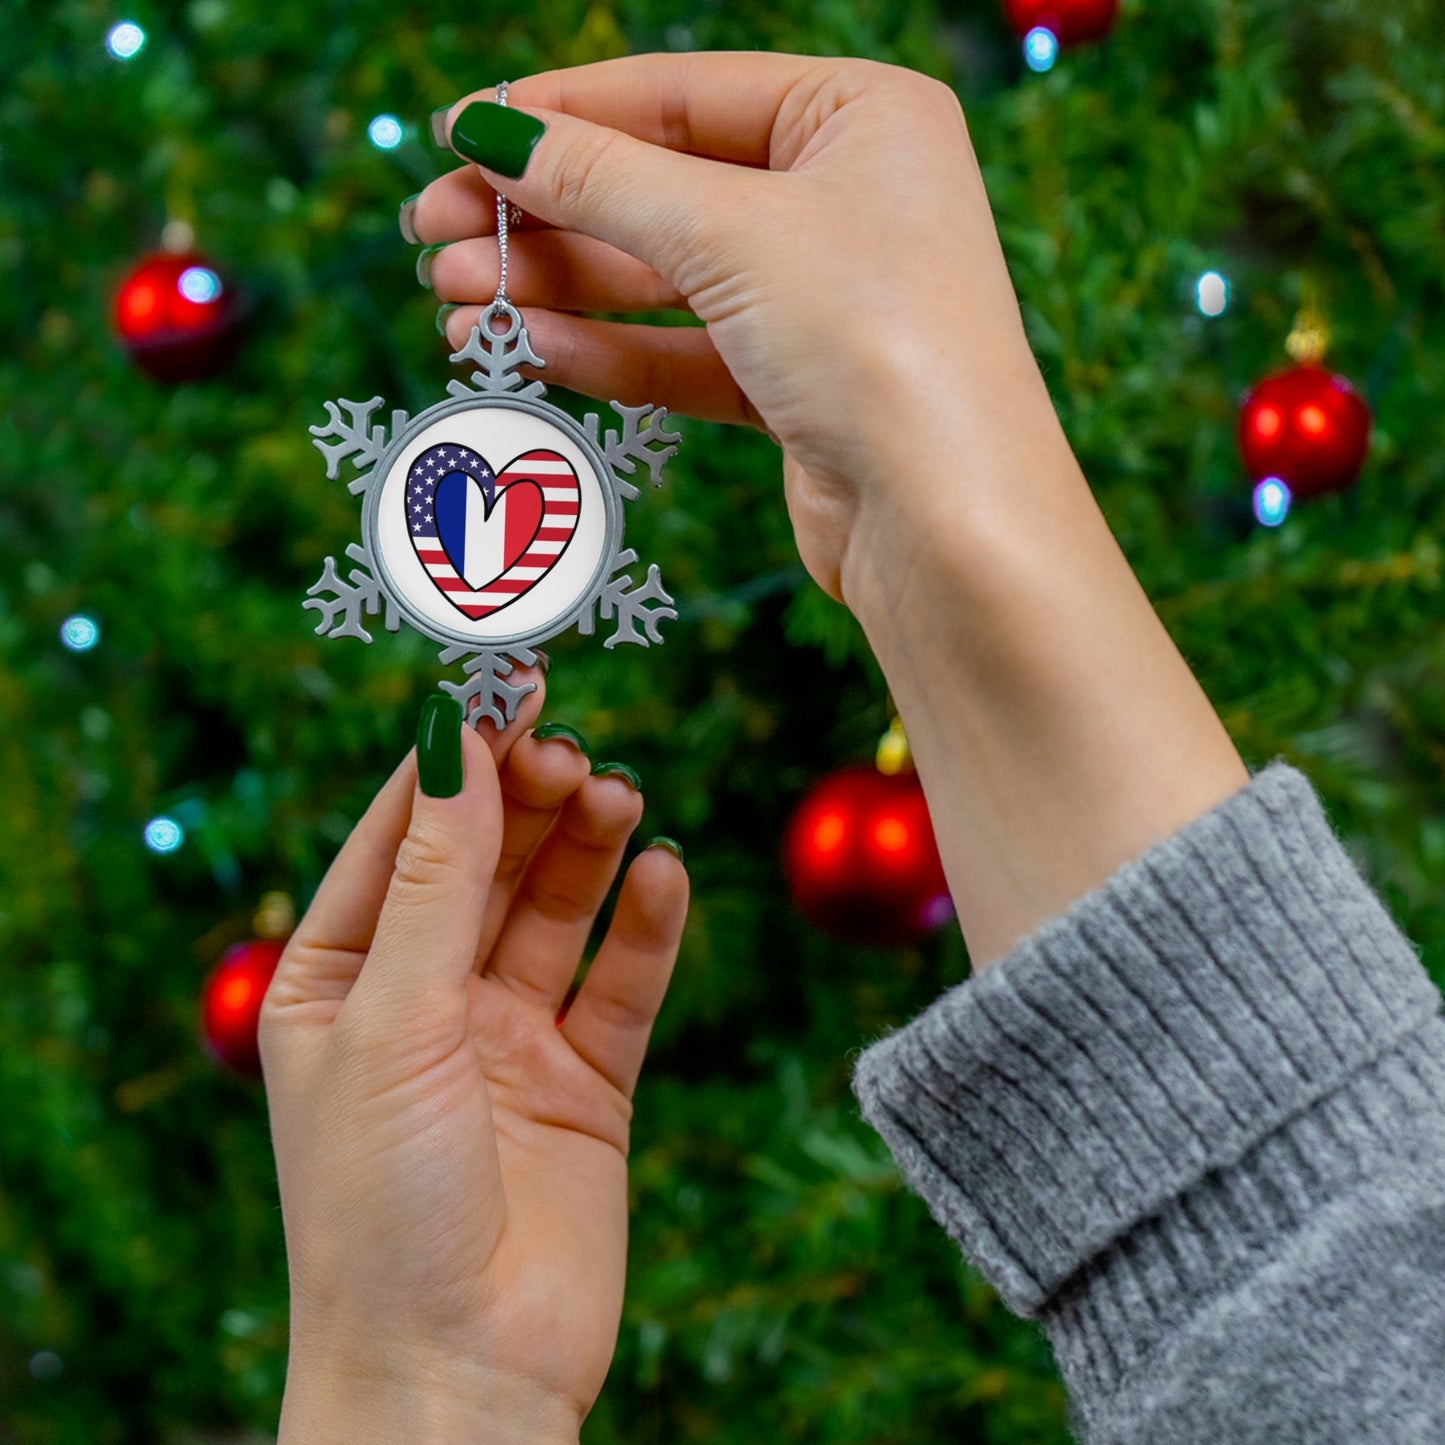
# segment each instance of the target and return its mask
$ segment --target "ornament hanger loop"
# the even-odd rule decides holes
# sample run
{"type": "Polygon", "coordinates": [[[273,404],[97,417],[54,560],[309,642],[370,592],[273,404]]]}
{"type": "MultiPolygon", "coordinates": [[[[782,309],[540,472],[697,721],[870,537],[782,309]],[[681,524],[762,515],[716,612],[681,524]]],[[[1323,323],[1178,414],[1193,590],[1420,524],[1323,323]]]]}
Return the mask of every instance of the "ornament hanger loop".
{"type": "Polygon", "coordinates": [[[512,341],[522,329],[522,319],[520,313],[508,300],[500,299],[494,300],[486,314],[484,329],[490,338],[503,345],[512,341]],[[505,317],[506,325],[503,329],[498,329],[493,323],[505,317]]]}

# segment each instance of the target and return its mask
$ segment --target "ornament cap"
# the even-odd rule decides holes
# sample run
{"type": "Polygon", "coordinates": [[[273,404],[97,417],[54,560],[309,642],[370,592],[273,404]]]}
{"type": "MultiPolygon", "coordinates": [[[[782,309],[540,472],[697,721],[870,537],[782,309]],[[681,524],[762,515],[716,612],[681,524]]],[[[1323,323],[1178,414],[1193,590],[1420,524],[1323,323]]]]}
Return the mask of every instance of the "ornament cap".
{"type": "Polygon", "coordinates": [[[1285,344],[1285,349],[1292,360],[1301,365],[1321,363],[1330,345],[1331,335],[1326,317],[1313,300],[1307,300],[1301,308],[1285,344]]]}
{"type": "Polygon", "coordinates": [[[878,771],[886,776],[894,776],[901,773],[914,771],[911,749],[900,719],[896,714],[892,719],[888,730],[880,740],[875,755],[875,763],[878,771]]]}
{"type": "Polygon", "coordinates": [[[295,929],[295,907],[290,895],[278,890],[265,893],[261,899],[253,919],[253,929],[258,937],[267,940],[285,940],[295,929]]]}

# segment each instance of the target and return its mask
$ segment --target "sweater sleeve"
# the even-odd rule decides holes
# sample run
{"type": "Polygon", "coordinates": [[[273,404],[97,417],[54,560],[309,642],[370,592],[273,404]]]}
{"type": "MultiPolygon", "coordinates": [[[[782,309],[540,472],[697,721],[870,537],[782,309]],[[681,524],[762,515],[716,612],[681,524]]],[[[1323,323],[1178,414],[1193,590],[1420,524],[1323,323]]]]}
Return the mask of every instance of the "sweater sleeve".
{"type": "Polygon", "coordinates": [[[861,1108],[935,1218],[1016,1313],[1038,1319],[1049,1336],[1071,1399],[1076,1434],[1090,1443],[1441,1441],[1445,1436],[1445,1030],[1440,995],[1408,942],[1341,845],[1307,776],[1278,759],[1213,809],[1122,867],[1104,885],[1018,943],[1004,960],[947,992],[910,1022],[864,1049],[851,1081],[861,1108]]]}

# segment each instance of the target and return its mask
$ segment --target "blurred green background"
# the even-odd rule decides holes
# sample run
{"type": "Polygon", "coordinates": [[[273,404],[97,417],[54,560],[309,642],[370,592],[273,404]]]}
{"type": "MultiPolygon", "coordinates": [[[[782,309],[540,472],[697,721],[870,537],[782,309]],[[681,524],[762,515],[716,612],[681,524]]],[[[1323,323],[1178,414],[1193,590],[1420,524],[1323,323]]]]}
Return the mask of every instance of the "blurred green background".
{"type": "MultiPolygon", "coordinates": [[[[198,988],[271,888],[304,904],[353,821],[406,747],[437,672],[434,647],[408,632],[363,644],[320,640],[300,604],[323,559],[357,537],[357,505],[310,444],[326,398],[379,395],[414,414],[440,397],[450,370],[395,212],[448,162],[427,140],[427,113],[472,88],[556,66],[657,49],[752,48],[872,56],[945,78],[964,102],[1036,355],[1114,533],[1252,768],[1282,754],[1311,775],[1348,844],[1436,975],[1445,978],[1445,637],[1439,624],[1445,397],[1445,100],[1436,8],[1425,0],[1174,0],[1126,5],[1112,38],[1031,74],[992,0],[826,0],[805,9],[745,0],[553,0],[546,3],[208,0],[116,8],[83,0],[9,0],[0,10],[0,832],[0,1442],[39,1445],[258,1440],[273,1435],[284,1381],[287,1309],[283,1239],[262,1087],[216,1066],[197,1042],[198,988]],[[1377,417],[1360,485],[1259,527],[1232,434],[1242,391],[1285,361],[1283,343],[1307,285],[1316,286],[1335,333],[1329,362],[1355,380],[1377,417]],[[221,377],[168,388],[136,371],[111,335],[112,291],[171,218],[193,225],[198,246],[255,304],[252,328],[221,377]],[[1194,282],[1212,267],[1231,281],[1226,314],[1201,317],[1194,282]],[[107,54],[105,34],[121,18],[141,24],[148,44],[128,63],[107,54]],[[161,813],[187,826],[178,852],[151,854],[141,833],[161,813]],[[99,621],[100,645],[74,655],[58,635],[73,612],[99,621]],[[368,122],[389,112],[409,129],[394,151],[368,143],[368,122]]],[[[635,1104],[630,1279],[616,1362],[583,1436],[590,1445],[1065,1441],[1064,1397],[1042,1336],[1005,1313],[900,1180],[846,1087],[853,1054],[968,973],[956,928],[912,949],[873,952],[828,942],[792,912],[776,854],[787,814],[812,780],[869,753],[888,720],[884,683],[850,617],[811,586],[795,559],[772,446],[758,436],[688,421],[669,487],[629,508],[628,537],[681,603],[663,649],[603,651],[599,638],[557,640],[546,713],[642,771],[649,805],[639,839],[663,831],[685,842],[696,893],[685,945],[635,1104]]]]}

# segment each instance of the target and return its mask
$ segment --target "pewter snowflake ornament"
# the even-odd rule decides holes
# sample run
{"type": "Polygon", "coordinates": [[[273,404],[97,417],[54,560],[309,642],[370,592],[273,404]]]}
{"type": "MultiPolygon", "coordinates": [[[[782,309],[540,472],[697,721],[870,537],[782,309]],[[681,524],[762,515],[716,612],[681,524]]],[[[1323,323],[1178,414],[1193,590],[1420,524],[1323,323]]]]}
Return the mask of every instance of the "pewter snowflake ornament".
{"type": "Polygon", "coordinates": [[[438,684],[460,702],[469,725],[485,717],[503,729],[534,685],[507,682],[515,667],[535,664],[535,648],[573,625],[590,636],[599,620],[616,626],[603,645],[661,643],[660,622],[677,616],[654,563],[638,586],[628,570],[639,561],[635,551],[623,547],[623,504],[640,494],[629,478],[643,465],[657,488],[681,437],[666,428],[666,408],[610,403],[622,424],[603,433],[598,414],[587,415],[582,426],[547,401],[543,382],[520,375],[521,365],[542,368],[517,309],[500,299],[481,318],[453,363],[474,363],[469,382],[452,379],[445,399],[413,418],[393,409],[389,429],[371,419],[384,400],[326,402],[327,426],[309,428],[333,481],[348,459],[357,473],[348,490],[362,496],[361,542],[345,549],[353,566],[344,578],[331,556],[302,606],[320,613],[316,634],[373,641],[361,619],[382,614],[386,630],[397,631],[402,620],[443,645],[442,665],[461,663],[467,680],[438,684]]]}

